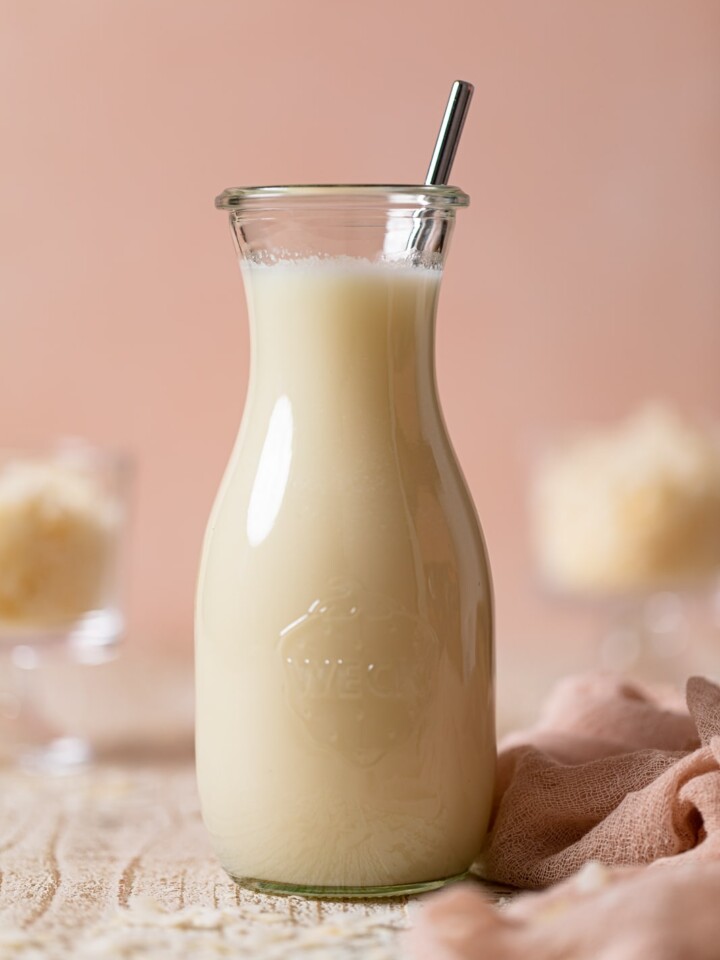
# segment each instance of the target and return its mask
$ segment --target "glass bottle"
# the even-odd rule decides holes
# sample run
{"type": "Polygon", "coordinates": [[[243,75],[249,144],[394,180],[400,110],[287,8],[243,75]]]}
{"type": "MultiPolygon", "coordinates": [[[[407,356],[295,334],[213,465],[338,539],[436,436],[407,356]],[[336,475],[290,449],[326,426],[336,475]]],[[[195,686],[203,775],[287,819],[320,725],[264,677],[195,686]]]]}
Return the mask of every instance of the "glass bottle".
{"type": "Polygon", "coordinates": [[[197,769],[204,820],[223,866],[238,882],[256,890],[317,896],[379,896],[427,890],[464,876],[479,851],[489,819],[495,766],[493,624],[490,573],[478,519],[450,443],[438,400],[434,363],[435,314],[442,269],[457,209],[470,201],[452,186],[335,186],[228,189],[215,201],[229,216],[245,285],[251,334],[251,375],[242,424],[209,521],[201,560],[196,615],[197,769]]]}

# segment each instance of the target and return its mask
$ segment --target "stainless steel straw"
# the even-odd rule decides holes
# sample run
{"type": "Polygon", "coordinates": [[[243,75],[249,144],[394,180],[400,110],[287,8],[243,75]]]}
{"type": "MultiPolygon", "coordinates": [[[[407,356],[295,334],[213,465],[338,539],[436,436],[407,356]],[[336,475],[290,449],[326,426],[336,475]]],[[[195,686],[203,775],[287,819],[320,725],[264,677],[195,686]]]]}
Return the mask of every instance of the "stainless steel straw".
{"type": "MultiPolygon", "coordinates": [[[[464,81],[455,81],[452,87],[433,152],[425,181],[425,185],[447,185],[450,173],[474,89],[471,83],[464,81]]],[[[435,220],[423,209],[412,215],[415,222],[406,250],[415,256],[430,255],[441,251],[447,234],[447,222],[442,218],[435,220]]]]}
{"type": "Polygon", "coordinates": [[[455,81],[452,87],[425,180],[425,185],[443,185],[448,184],[451,169],[474,89],[471,83],[464,81],[455,81]]]}

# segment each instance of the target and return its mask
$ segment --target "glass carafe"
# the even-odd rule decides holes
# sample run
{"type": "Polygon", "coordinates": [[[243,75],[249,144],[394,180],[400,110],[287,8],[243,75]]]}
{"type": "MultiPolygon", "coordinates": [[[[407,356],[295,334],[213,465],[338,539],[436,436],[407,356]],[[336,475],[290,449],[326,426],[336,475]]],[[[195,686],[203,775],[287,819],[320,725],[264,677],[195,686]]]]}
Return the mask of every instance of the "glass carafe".
{"type": "Polygon", "coordinates": [[[316,186],[225,190],[216,203],[228,212],[245,284],[251,335],[251,374],[242,425],[208,523],[200,571],[196,617],[197,769],[204,820],[223,866],[239,883],[260,891],[318,896],[384,896],[430,889],[465,875],[482,845],[490,809],[495,766],[493,620],[488,561],[476,514],[450,443],[438,400],[434,364],[435,315],[443,264],[458,207],[468,205],[467,195],[452,187],[316,186]]]}

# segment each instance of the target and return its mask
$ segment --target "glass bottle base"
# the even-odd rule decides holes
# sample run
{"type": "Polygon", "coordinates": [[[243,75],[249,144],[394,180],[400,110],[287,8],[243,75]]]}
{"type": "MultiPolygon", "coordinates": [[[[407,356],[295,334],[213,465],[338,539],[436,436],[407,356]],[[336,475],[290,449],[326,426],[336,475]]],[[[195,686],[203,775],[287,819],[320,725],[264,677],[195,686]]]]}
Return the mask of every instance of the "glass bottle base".
{"type": "Polygon", "coordinates": [[[254,892],[271,895],[298,896],[309,898],[334,900],[339,899],[377,899],[415,895],[432,891],[467,878],[469,874],[467,871],[453,876],[429,881],[383,886],[320,886],[282,883],[275,881],[229,875],[240,886],[254,892]]]}

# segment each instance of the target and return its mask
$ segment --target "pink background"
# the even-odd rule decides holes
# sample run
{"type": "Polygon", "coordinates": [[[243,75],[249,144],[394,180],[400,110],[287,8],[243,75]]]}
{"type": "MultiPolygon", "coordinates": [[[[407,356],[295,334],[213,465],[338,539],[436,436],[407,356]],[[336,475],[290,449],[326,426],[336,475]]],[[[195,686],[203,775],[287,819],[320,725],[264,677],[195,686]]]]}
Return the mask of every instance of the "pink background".
{"type": "Polygon", "coordinates": [[[32,442],[65,433],[130,449],[139,465],[132,549],[131,644],[182,654],[191,649],[194,579],[206,516],[241,416],[249,363],[245,308],[227,224],[213,206],[214,195],[228,185],[314,181],[410,182],[422,179],[450,83],[458,76],[475,82],[476,95],[452,180],[471,194],[472,206],[462,212],[444,284],[439,331],[439,380],[448,423],[485,527],[495,573],[501,670],[547,670],[547,644],[556,637],[559,662],[571,667],[586,639],[540,595],[531,567],[526,522],[527,457],[538,437],[583,418],[615,418],[648,397],[668,397],[695,411],[720,415],[720,4],[715,0],[464,0],[368,0],[360,6],[321,0],[193,0],[0,0],[0,211],[0,443],[32,442]]]}

